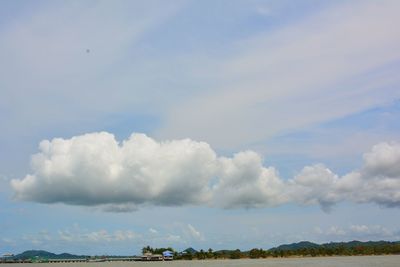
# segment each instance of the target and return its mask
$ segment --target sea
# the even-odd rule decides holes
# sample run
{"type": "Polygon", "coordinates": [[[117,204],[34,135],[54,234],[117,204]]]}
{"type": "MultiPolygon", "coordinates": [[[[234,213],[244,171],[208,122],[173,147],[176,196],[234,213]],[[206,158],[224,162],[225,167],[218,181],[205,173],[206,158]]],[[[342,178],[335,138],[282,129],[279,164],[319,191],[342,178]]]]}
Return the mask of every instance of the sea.
{"type": "Polygon", "coordinates": [[[400,255],[390,255],[388,256],[353,256],[331,257],[299,258],[278,258],[256,259],[221,260],[203,260],[183,261],[183,260],[167,262],[110,262],[66,263],[37,263],[15,264],[0,264],[0,267],[12,266],[17,267],[21,266],[28,267],[45,267],[51,265],[57,267],[89,267],[93,266],[106,267],[172,267],[245,267],[326,267],[378,267],[400,267],[400,255]]]}

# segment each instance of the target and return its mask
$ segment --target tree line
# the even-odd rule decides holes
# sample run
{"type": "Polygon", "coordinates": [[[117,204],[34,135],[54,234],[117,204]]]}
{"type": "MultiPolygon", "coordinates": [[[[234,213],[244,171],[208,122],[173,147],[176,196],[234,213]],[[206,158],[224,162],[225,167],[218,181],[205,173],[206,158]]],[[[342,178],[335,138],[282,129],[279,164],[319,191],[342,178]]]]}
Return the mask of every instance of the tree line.
{"type": "Polygon", "coordinates": [[[360,245],[350,246],[345,244],[337,245],[318,245],[318,247],[306,247],[290,249],[283,249],[275,248],[267,250],[260,248],[254,248],[248,251],[241,251],[240,249],[232,250],[222,250],[214,251],[211,247],[207,250],[189,251],[178,252],[174,249],[170,247],[166,248],[161,248],[143,247],[142,252],[144,253],[149,252],[155,254],[161,254],[165,251],[171,251],[174,255],[174,259],[192,260],[195,259],[199,260],[214,259],[230,259],[253,258],[251,259],[264,258],[291,257],[299,256],[303,257],[331,256],[381,255],[400,254],[400,242],[388,242],[384,244],[366,245],[360,245]]]}

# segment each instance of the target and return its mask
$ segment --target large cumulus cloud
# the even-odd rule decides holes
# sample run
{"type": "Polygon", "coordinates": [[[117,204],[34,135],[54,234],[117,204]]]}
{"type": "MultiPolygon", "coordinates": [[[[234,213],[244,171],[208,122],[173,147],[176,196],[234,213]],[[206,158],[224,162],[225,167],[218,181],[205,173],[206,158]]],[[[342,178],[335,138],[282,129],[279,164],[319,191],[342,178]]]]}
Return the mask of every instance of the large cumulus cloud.
{"type": "Polygon", "coordinates": [[[32,157],[32,173],[21,179],[12,180],[11,185],[15,192],[15,199],[43,203],[60,203],[89,206],[102,206],[104,210],[122,212],[134,210],[143,205],[177,206],[182,205],[205,205],[226,208],[248,208],[274,206],[291,202],[303,205],[320,205],[325,211],[339,201],[371,202],[390,207],[400,206],[400,143],[381,143],[374,146],[370,152],[364,154],[364,165],[359,169],[340,177],[321,164],[304,167],[302,171],[292,179],[286,180],[280,178],[277,171],[272,167],[264,167],[260,155],[251,151],[240,152],[230,157],[219,157],[207,143],[195,141],[188,139],[158,142],[143,134],[133,134],[120,144],[111,133],[101,132],[87,134],[67,139],[56,138],[50,141],[45,140],[40,143],[38,153],[32,157]]]}
{"type": "Polygon", "coordinates": [[[134,134],[127,140],[119,144],[111,133],[102,132],[77,136],[67,140],[58,138],[51,141],[42,141],[39,146],[40,152],[32,157],[32,163],[33,175],[27,175],[23,180],[12,180],[11,184],[15,191],[17,199],[46,203],[62,202],[68,204],[84,205],[115,204],[117,209],[123,204],[137,204],[148,203],[164,205],[179,205],[191,203],[195,204],[207,202],[211,197],[208,181],[215,171],[216,155],[207,143],[182,140],[159,143],[143,134],[134,134]]]}
{"type": "Polygon", "coordinates": [[[249,208],[253,207],[274,206],[286,202],[287,198],[285,193],[284,182],[278,177],[277,173],[273,167],[263,167],[261,157],[254,152],[250,151],[236,153],[232,158],[219,158],[217,172],[218,182],[213,188],[213,201],[215,205],[227,208],[233,208],[240,207],[249,208]]]}
{"type": "Polygon", "coordinates": [[[382,206],[391,207],[400,207],[400,144],[393,142],[391,143],[383,142],[373,146],[371,151],[363,154],[363,165],[360,170],[353,171],[341,177],[339,177],[323,165],[308,166],[303,169],[299,175],[289,182],[291,188],[289,190],[293,200],[304,203],[313,204],[319,204],[323,209],[328,209],[337,202],[346,200],[361,203],[375,203],[382,206]]]}

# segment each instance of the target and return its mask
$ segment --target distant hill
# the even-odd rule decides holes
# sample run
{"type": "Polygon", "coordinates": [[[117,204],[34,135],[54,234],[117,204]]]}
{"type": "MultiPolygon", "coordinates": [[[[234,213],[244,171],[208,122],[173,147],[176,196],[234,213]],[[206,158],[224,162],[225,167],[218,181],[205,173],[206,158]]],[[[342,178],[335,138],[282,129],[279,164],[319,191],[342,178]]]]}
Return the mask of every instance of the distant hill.
{"type": "Polygon", "coordinates": [[[343,242],[334,242],[322,244],[318,244],[307,241],[303,241],[296,243],[280,245],[280,246],[269,249],[269,251],[294,251],[302,249],[309,249],[328,248],[333,249],[342,247],[345,248],[354,248],[363,246],[366,247],[383,247],[381,246],[400,244],[400,242],[378,241],[369,241],[365,242],[359,241],[353,240],[355,241],[343,242]]]}
{"type": "MultiPolygon", "coordinates": [[[[400,254],[400,241],[393,242],[387,241],[370,241],[364,242],[355,240],[348,242],[334,242],[322,244],[318,244],[307,241],[303,241],[296,243],[281,245],[268,250],[254,249],[248,251],[230,250],[221,250],[215,251],[212,257],[221,258],[232,258],[249,257],[253,258],[266,257],[283,257],[293,255],[314,256],[323,255],[321,256],[332,255],[375,255],[396,254],[400,254]]],[[[89,256],[83,255],[75,255],[67,253],[57,254],[42,250],[29,250],[14,256],[11,259],[21,260],[30,259],[37,257],[43,259],[69,259],[86,258],[89,256]]],[[[206,257],[207,251],[200,253],[191,246],[183,251],[182,257],[185,259],[185,255],[191,257],[193,256],[198,258],[202,257],[206,257]],[[202,255],[197,255],[195,254],[204,254],[202,255]]]]}
{"type": "Polygon", "coordinates": [[[190,254],[194,254],[198,252],[198,251],[191,247],[188,248],[181,252],[185,252],[190,254]]]}
{"type": "Polygon", "coordinates": [[[327,248],[335,248],[340,247],[351,248],[360,247],[358,246],[373,247],[380,246],[391,245],[400,244],[400,242],[380,241],[369,241],[365,242],[359,241],[353,240],[355,241],[345,242],[334,242],[322,244],[322,246],[326,247],[327,248]]]}
{"type": "Polygon", "coordinates": [[[52,253],[47,251],[41,250],[29,250],[15,256],[12,258],[19,259],[29,259],[35,257],[50,259],[70,259],[83,258],[88,257],[83,255],[80,256],[67,253],[57,254],[52,253]]]}
{"type": "Polygon", "coordinates": [[[297,250],[307,248],[305,249],[312,248],[319,248],[321,245],[307,241],[302,241],[297,243],[287,244],[281,245],[275,248],[271,248],[270,251],[279,250],[285,251],[292,250],[297,250]]]}

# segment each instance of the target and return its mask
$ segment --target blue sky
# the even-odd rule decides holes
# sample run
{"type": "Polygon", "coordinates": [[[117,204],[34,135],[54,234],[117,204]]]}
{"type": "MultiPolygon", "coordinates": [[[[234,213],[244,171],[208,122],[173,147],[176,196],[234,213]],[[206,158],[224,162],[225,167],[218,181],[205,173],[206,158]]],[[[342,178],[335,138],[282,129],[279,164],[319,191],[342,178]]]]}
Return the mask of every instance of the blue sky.
{"type": "Polygon", "coordinates": [[[90,254],[137,254],[143,246],[171,246],[179,250],[190,246],[205,249],[271,247],[279,244],[307,240],[318,242],[357,240],[399,240],[400,170],[399,118],[400,114],[400,37],[397,1],[158,1],[149,1],[9,1],[0,2],[0,151],[0,253],[18,253],[28,249],[46,249],[51,251],[90,254]]]}

